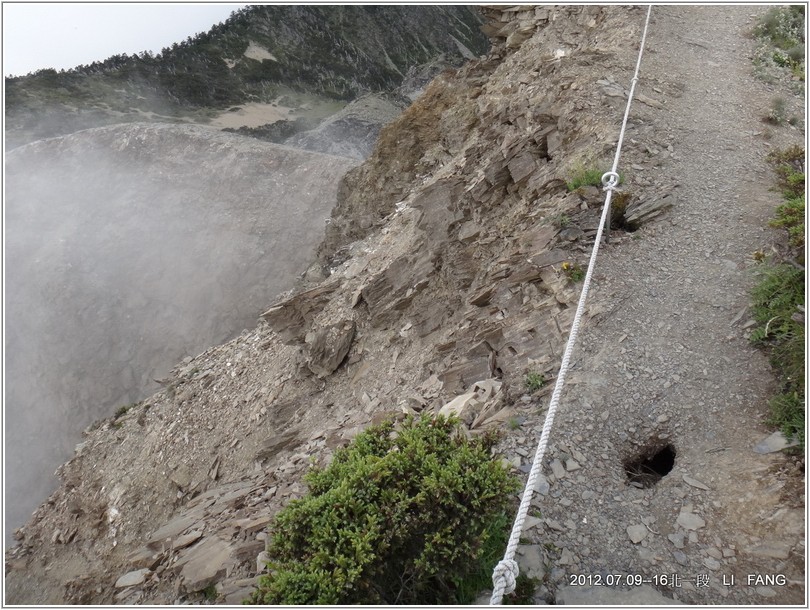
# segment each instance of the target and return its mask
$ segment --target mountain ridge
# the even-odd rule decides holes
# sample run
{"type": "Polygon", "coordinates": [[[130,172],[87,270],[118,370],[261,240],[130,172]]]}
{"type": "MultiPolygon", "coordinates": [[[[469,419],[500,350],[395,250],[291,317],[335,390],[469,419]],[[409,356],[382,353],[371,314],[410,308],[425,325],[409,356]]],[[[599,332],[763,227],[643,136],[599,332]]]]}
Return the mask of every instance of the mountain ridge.
{"type": "Polygon", "coordinates": [[[259,5],[239,9],[227,21],[156,54],[115,55],[103,61],[65,71],[46,69],[24,76],[6,78],[6,144],[9,148],[34,139],[63,134],[84,127],[139,119],[144,111],[160,116],[160,120],[191,120],[202,123],[211,118],[211,111],[251,101],[272,102],[289,93],[306,93],[318,99],[348,101],[368,92],[389,90],[399,85],[411,67],[433,61],[437,55],[445,55],[449,64],[458,64],[467,55],[484,52],[487,40],[480,31],[480,16],[468,7],[361,7],[275,6],[259,5]]]}

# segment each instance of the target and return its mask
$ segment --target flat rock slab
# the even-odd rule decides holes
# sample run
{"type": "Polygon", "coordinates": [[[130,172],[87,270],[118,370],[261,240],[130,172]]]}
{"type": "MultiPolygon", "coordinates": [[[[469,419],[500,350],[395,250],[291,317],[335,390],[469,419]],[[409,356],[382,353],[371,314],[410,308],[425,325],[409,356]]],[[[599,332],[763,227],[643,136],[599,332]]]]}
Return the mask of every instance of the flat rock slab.
{"type": "Polygon", "coordinates": [[[600,605],[623,606],[658,605],[682,605],[681,603],[666,597],[651,586],[646,584],[629,590],[624,590],[607,587],[573,587],[566,585],[557,590],[556,601],[558,605],[596,606],[600,605]]]}
{"type": "Polygon", "coordinates": [[[760,441],[754,448],[754,451],[761,454],[773,453],[784,449],[798,445],[797,441],[788,441],[781,431],[777,431],[760,441]]]}
{"type": "Polygon", "coordinates": [[[338,368],[343,361],[350,348],[355,334],[356,326],[354,320],[347,320],[330,326],[307,335],[306,340],[308,347],[308,368],[320,378],[327,377],[338,368]]]}
{"type": "Polygon", "coordinates": [[[790,549],[788,545],[784,544],[768,542],[749,548],[747,552],[752,555],[760,557],[764,557],[778,559],[787,559],[790,553],[790,549]]]}
{"type": "Polygon", "coordinates": [[[217,538],[211,538],[189,549],[187,553],[187,561],[183,566],[180,574],[186,591],[191,592],[201,590],[225,576],[232,550],[231,544],[217,538]]]}
{"type": "Polygon", "coordinates": [[[708,486],[698,480],[693,478],[688,475],[684,474],[682,478],[684,482],[693,487],[704,490],[709,490],[708,486]]]}
{"type": "Polygon", "coordinates": [[[631,541],[635,544],[640,543],[647,535],[647,530],[646,526],[642,525],[633,525],[626,528],[627,533],[631,541]]]}
{"type": "Polygon", "coordinates": [[[123,588],[142,584],[151,573],[151,571],[147,568],[141,569],[129,572],[119,577],[115,584],[115,588],[123,588]]]}
{"type": "Polygon", "coordinates": [[[677,520],[678,525],[688,530],[696,530],[705,526],[705,522],[701,517],[690,512],[681,512],[678,517],[677,520]]]}
{"type": "Polygon", "coordinates": [[[164,542],[169,546],[169,539],[173,539],[185,531],[199,522],[200,515],[183,515],[176,518],[167,524],[158,529],[150,538],[147,542],[147,546],[151,548],[160,548],[164,542]]]}
{"type": "Polygon", "coordinates": [[[542,580],[545,574],[544,563],[544,558],[542,546],[538,544],[532,544],[530,545],[521,545],[517,547],[516,557],[521,574],[524,574],[530,578],[542,580]]]}

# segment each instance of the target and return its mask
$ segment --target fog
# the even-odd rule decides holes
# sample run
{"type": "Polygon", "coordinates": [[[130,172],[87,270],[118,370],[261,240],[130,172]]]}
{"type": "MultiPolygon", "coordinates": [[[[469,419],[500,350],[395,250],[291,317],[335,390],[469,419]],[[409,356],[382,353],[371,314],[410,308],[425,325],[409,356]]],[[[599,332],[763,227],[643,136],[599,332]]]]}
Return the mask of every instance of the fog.
{"type": "Polygon", "coordinates": [[[6,156],[5,293],[5,487],[7,540],[56,486],[53,470],[71,456],[84,428],[122,406],[142,399],[158,389],[157,380],[182,359],[228,339],[251,325],[279,292],[287,290],[310,261],[334,202],[339,179],[356,161],[290,149],[200,127],[132,124],[89,130],[20,147],[6,156]]]}

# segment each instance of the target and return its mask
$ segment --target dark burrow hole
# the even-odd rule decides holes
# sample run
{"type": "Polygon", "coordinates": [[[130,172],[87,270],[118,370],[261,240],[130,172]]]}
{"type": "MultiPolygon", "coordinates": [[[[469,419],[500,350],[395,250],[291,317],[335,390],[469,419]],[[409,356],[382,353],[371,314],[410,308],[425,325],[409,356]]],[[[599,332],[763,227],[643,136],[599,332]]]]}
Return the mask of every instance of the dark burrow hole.
{"type": "Polygon", "coordinates": [[[675,448],[671,444],[646,450],[629,459],[624,461],[623,465],[630,484],[642,488],[652,487],[671,471],[674,465],[676,454],[675,448]]]}
{"type": "Polygon", "coordinates": [[[610,228],[613,230],[621,230],[630,233],[635,232],[639,227],[637,224],[628,222],[625,217],[627,207],[630,202],[630,194],[620,191],[616,193],[611,205],[611,211],[610,228]]]}

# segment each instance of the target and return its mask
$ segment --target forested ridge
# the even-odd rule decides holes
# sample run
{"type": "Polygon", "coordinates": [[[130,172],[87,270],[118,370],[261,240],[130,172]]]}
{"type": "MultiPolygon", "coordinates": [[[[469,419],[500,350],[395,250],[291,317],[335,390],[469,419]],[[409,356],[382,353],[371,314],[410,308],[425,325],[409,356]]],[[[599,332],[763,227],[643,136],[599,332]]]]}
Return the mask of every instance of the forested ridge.
{"type": "Polygon", "coordinates": [[[235,11],[231,17],[208,30],[165,48],[158,53],[118,54],[97,62],[67,70],[42,69],[29,75],[6,77],[6,118],[10,131],[32,132],[24,140],[68,133],[79,128],[122,121],[121,113],[150,112],[171,117],[252,101],[272,101],[283,90],[302,91],[337,100],[350,100],[362,93],[394,88],[411,68],[442,54],[462,58],[462,46],[476,54],[485,51],[487,41],[480,30],[480,18],[470,7],[356,6],[249,6],[235,11]]]}

